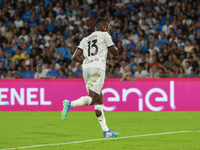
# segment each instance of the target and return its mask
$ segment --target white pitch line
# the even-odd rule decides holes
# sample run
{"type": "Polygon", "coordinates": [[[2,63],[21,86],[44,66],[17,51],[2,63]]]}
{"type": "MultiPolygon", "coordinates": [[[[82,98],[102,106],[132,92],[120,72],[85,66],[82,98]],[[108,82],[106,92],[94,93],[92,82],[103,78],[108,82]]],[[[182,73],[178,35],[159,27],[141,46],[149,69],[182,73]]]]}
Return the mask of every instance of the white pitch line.
{"type": "Polygon", "coordinates": [[[18,147],[14,148],[0,149],[1,150],[9,150],[22,149],[33,148],[38,147],[49,146],[64,145],[72,144],[83,143],[88,142],[108,140],[113,140],[124,139],[138,137],[154,136],[159,135],[163,135],[172,134],[179,133],[192,132],[196,132],[194,131],[175,131],[173,132],[167,132],[161,133],[147,134],[139,135],[127,136],[121,137],[109,138],[93,139],[80,141],[76,141],[64,143],[60,143],[48,144],[35,145],[29,146],[18,147]]]}

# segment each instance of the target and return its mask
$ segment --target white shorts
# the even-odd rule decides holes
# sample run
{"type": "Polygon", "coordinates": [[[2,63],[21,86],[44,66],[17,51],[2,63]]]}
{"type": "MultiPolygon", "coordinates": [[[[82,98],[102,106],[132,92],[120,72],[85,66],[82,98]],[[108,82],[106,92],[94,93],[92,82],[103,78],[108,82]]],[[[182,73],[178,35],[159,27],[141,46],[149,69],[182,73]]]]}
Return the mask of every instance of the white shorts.
{"type": "Polygon", "coordinates": [[[87,68],[83,70],[83,76],[86,86],[87,91],[89,94],[89,90],[91,90],[95,92],[100,95],[102,88],[104,84],[105,75],[105,71],[102,70],[98,68],[87,68]]]}

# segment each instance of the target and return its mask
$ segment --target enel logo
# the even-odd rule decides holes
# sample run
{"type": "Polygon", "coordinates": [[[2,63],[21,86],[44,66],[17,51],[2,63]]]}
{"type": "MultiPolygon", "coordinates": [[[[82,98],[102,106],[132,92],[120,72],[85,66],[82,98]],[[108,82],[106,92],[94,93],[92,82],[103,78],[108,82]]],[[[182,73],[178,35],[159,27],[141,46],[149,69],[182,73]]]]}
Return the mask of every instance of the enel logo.
{"type": "MultiPolygon", "coordinates": [[[[123,87],[122,92],[121,98],[120,100],[120,95],[115,89],[111,88],[106,88],[102,90],[102,94],[111,93],[115,96],[111,97],[108,97],[107,101],[110,102],[120,102],[121,99],[123,103],[127,101],[127,96],[131,93],[136,93],[138,96],[138,109],[139,111],[143,111],[144,104],[145,105],[147,106],[149,110],[154,111],[161,111],[165,108],[164,107],[163,105],[159,106],[153,106],[153,105],[150,101],[150,96],[155,93],[158,93],[162,96],[156,97],[155,98],[155,102],[169,102],[169,104],[172,110],[174,110],[176,109],[175,102],[175,98],[174,100],[175,95],[174,88],[174,81],[170,81],[169,89],[170,91],[170,95],[168,96],[166,92],[163,89],[159,88],[153,88],[149,89],[146,93],[142,93],[138,88],[134,88],[124,89],[123,87]]],[[[113,111],[118,107],[114,105],[115,106],[108,107],[104,106],[104,110],[109,111],[113,111]]]]}
{"type": "Polygon", "coordinates": [[[14,88],[0,88],[0,105],[15,105],[15,104],[17,100],[20,105],[25,105],[25,101],[26,101],[26,105],[51,105],[51,101],[45,101],[45,92],[44,88],[20,88],[19,92],[14,88]],[[10,101],[8,100],[9,98],[10,100],[10,101]]]}

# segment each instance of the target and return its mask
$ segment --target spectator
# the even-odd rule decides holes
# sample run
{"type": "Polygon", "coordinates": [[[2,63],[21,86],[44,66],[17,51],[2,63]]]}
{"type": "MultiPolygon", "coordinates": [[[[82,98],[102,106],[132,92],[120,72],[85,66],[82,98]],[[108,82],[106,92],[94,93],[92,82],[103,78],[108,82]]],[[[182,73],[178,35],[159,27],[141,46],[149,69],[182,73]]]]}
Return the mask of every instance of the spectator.
{"type": "Polygon", "coordinates": [[[189,77],[191,72],[191,68],[192,69],[190,61],[186,61],[185,64],[185,66],[184,71],[186,76],[189,77]]]}
{"type": "Polygon", "coordinates": [[[12,61],[14,62],[19,61],[22,59],[26,59],[26,57],[24,53],[21,53],[21,51],[22,50],[18,49],[17,48],[16,55],[15,54],[12,61]]]}
{"type": "Polygon", "coordinates": [[[144,64],[144,69],[142,70],[146,70],[149,74],[151,71],[150,64],[147,62],[144,64]]]}
{"type": "Polygon", "coordinates": [[[165,37],[165,32],[161,32],[160,34],[160,38],[158,42],[157,43],[159,46],[159,48],[163,48],[161,47],[164,46],[164,44],[168,44],[168,41],[165,37]]]}
{"type": "MultiPolygon", "coordinates": [[[[169,40],[169,45],[176,44],[178,43],[178,38],[177,38],[175,33],[174,32],[171,34],[171,38],[169,40]]],[[[181,46],[180,44],[179,47],[181,46]]],[[[182,41],[182,38],[181,39],[182,41]]],[[[184,46],[184,45],[183,44],[183,46],[184,46]]]]}
{"type": "Polygon", "coordinates": [[[137,67],[138,72],[137,70],[136,73],[135,71],[134,78],[143,78],[148,77],[149,73],[145,70],[142,70],[142,68],[139,64],[137,67]]]}
{"type": "Polygon", "coordinates": [[[190,64],[191,62],[191,66],[193,70],[194,75],[195,74],[198,74],[199,72],[199,67],[198,63],[194,60],[192,56],[189,58],[190,64]]]}
{"type": "Polygon", "coordinates": [[[15,78],[22,78],[23,72],[23,67],[20,65],[18,65],[17,70],[14,75],[15,78]]]}
{"type": "Polygon", "coordinates": [[[95,20],[90,12],[89,17],[89,18],[86,22],[86,24],[89,28],[90,29],[94,30],[94,26],[95,20]]]}
{"type": "Polygon", "coordinates": [[[32,71],[30,71],[30,66],[26,65],[28,66],[25,66],[25,71],[23,71],[22,78],[34,78],[34,72],[32,71]]]}
{"type": "Polygon", "coordinates": [[[120,69],[120,73],[123,74],[125,73],[126,61],[125,60],[121,60],[120,63],[120,67],[121,65],[120,69]]]}
{"type": "Polygon", "coordinates": [[[154,24],[153,29],[155,30],[158,29],[161,33],[162,29],[162,26],[160,24],[160,19],[158,17],[156,20],[156,24],[154,24]]]}
{"type": "Polygon", "coordinates": [[[184,14],[184,18],[182,22],[184,26],[185,25],[189,27],[192,21],[193,20],[189,19],[187,14],[184,14]]]}
{"type": "Polygon", "coordinates": [[[8,17],[5,17],[4,27],[5,26],[6,26],[10,27],[12,23],[11,19],[10,21],[8,17]]]}
{"type": "Polygon", "coordinates": [[[5,26],[5,33],[3,35],[7,40],[11,40],[13,33],[14,32],[10,31],[8,26],[5,26]]]}
{"type": "Polygon", "coordinates": [[[26,31],[27,30],[23,29],[20,36],[18,37],[19,41],[22,37],[25,41],[26,43],[28,40],[28,34],[27,36],[26,31]]]}
{"type": "Polygon", "coordinates": [[[72,11],[70,11],[69,10],[68,15],[69,22],[77,20],[75,19],[77,18],[72,15],[72,11]]]}
{"type": "Polygon", "coordinates": [[[63,40],[61,43],[61,47],[57,48],[57,50],[60,50],[58,51],[64,55],[68,53],[68,50],[66,46],[65,48],[65,42],[63,40]]]}
{"type": "Polygon", "coordinates": [[[55,67],[55,70],[59,70],[60,66],[56,61],[56,59],[54,58],[52,59],[52,63],[55,67]]]}
{"type": "Polygon", "coordinates": [[[7,71],[7,69],[3,66],[5,66],[4,61],[0,61],[0,76],[2,77],[6,75],[7,71]]]}
{"type": "Polygon", "coordinates": [[[180,66],[178,68],[178,73],[177,77],[180,78],[184,78],[185,77],[184,68],[180,66]]]}
{"type": "Polygon", "coordinates": [[[0,61],[3,61],[4,63],[4,68],[7,68],[7,63],[8,63],[5,52],[2,50],[0,50],[1,51],[0,54],[0,61]]]}
{"type": "Polygon", "coordinates": [[[68,78],[75,78],[73,75],[73,73],[70,69],[68,73],[68,78]]]}
{"type": "Polygon", "coordinates": [[[130,39],[135,43],[139,42],[138,41],[138,35],[136,33],[135,28],[132,28],[132,31],[131,31],[129,39],[130,39]]]}
{"type": "Polygon", "coordinates": [[[20,19],[20,16],[17,16],[16,21],[15,19],[14,23],[16,27],[17,29],[18,27],[18,29],[23,27],[24,25],[24,21],[20,19]]]}
{"type": "Polygon", "coordinates": [[[135,62],[138,66],[142,61],[141,55],[142,55],[140,51],[138,51],[134,60],[134,64],[135,62]]]}
{"type": "Polygon", "coordinates": [[[12,72],[13,71],[9,69],[7,72],[6,76],[5,77],[6,79],[10,79],[14,78],[12,72]]]}
{"type": "Polygon", "coordinates": [[[148,52],[148,46],[149,44],[148,39],[145,39],[144,41],[144,45],[142,47],[142,51],[143,55],[147,50],[148,52]]]}
{"type": "Polygon", "coordinates": [[[65,29],[62,25],[60,20],[58,20],[57,25],[54,29],[54,33],[57,33],[59,30],[62,34],[63,33],[65,29]]]}
{"type": "Polygon", "coordinates": [[[142,60],[143,61],[139,64],[144,70],[144,68],[146,61],[145,57],[143,55],[142,60]]]}
{"type": "Polygon", "coordinates": [[[135,80],[132,75],[131,70],[130,72],[129,66],[126,66],[125,69],[126,71],[123,75],[120,81],[131,81],[135,80]]]}
{"type": "Polygon", "coordinates": [[[170,20],[166,20],[166,26],[165,24],[162,28],[162,32],[166,33],[164,34],[166,35],[170,34],[169,33],[170,28],[174,28],[173,27],[170,23],[170,20]]]}
{"type": "Polygon", "coordinates": [[[159,68],[159,77],[161,78],[165,78],[166,77],[165,74],[165,70],[163,68],[159,68]]]}
{"type": "Polygon", "coordinates": [[[172,71],[174,70],[170,70],[169,74],[169,78],[175,78],[176,76],[174,72],[172,71]]]}
{"type": "Polygon", "coordinates": [[[199,54],[200,51],[200,47],[198,43],[197,45],[197,40],[195,38],[192,43],[192,45],[196,50],[199,54]]]}
{"type": "Polygon", "coordinates": [[[173,61],[173,56],[171,55],[168,56],[168,61],[165,61],[164,65],[167,69],[168,68],[172,69],[174,64],[176,63],[173,61]]]}
{"type": "Polygon", "coordinates": [[[149,76],[151,78],[159,78],[160,76],[158,70],[159,69],[155,66],[153,66],[152,69],[152,71],[149,76]]]}
{"type": "Polygon", "coordinates": [[[32,13],[30,11],[29,7],[26,7],[25,10],[25,12],[22,16],[23,20],[25,21],[29,21],[31,17],[32,13]]]}
{"type": "Polygon", "coordinates": [[[79,63],[76,68],[77,68],[75,72],[73,74],[74,77],[77,78],[81,78],[83,73],[81,69],[81,65],[79,63]]]}
{"type": "Polygon", "coordinates": [[[66,66],[67,68],[68,62],[66,58],[65,59],[63,53],[60,53],[59,55],[59,59],[57,61],[58,64],[63,64],[65,68],[66,66]]]}
{"type": "Polygon", "coordinates": [[[148,64],[152,63],[152,57],[150,57],[150,52],[148,51],[146,52],[145,53],[146,62],[150,63],[148,64]]]}
{"type": "Polygon", "coordinates": [[[198,64],[200,67],[200,60],[199,55],[196,55],[195,58],[195,60],[198,64]]]}
{"type": "Polygon", "coordinates": [[[186,40],[186,45],[184,50],[186,51],[184,52],[191,52],[191,51],[193,47],[191,44],[191,42],[188,38],[188,40],[186,40]]]}
{"type": "Polygon", "coordinates": [[[58,71],[56,71],[53,64],[50,65],[50,70],[47,74],[48,77],[51,77],[56,78],[58,75],[58,71]]]}
{"type": "Polygon", "coordinates": [[[57,14],[59,15],[57,15],[55,20],[58,21],[60,19],[62,22],[66,17],[66,15],[63,8],[61,8],[60,11],[61,12],[57,14]]]}
{"type": "Polygon", "coordinates": [[[5,27],[2,20],[0,20],[0,32],[3,36],[5,34],[6,30],[6,25],[5,27]]]}
{"type": "Polygon", "coordinates": [[[12,53],[10,54],[15,55],[17,53],[12,49],[11,44],[7,43],[5,48],[4,49],[5,53],[7,54],[12,53]]]}
{"type": "Polygon", "coordinates": [[[129,40],[129,43],[125,46],[127,47],[129,51],[135,51],[136,46],[135,43],[134,44],[132,40],[129,40]]]}
{"type": "Polygon", "coordinates": [[[186,57],[187,53],[184,51],[184,47],[182,45],[179,49],[179,51],[180,51],[178,55],[180,56],[178,56],[181,61],[183,61],[186,57]]]}
{"type": "Polygon", "coordinates": [[[191,69],[191,72],[189,77],[192,78],[197,78],[199,76],[195,73],[195,69],[191,69]]]}
{"type": "Polygon", "coordinates": [[[35,73],[34,77],[35,79],[38,78],[36,79],[41,78],[46,78],[47,77],[47,73],[44,71],[42,71],[42,66],[40,64],[38,67],[38,72],[35,73]]]}
{"type": "Polygon", "coordinates": [[[154,66],[157,66],[155,67],[159,68],[159,62],[157,61],[157,57],[155,56],[153,57],[153,61],[150,65],[150,69],[151,68],[154,66]]]}
{"type": "Polygon", "coordinates": [[[60,5],[59,1],[58,3],[57,1],[55,8],[54,6],[53,11],[55,11],[57,15],[59,14],[61,10],[60,5]]]}
{"type": "Polygon", "coordinates": [[[46,76],[47,74],[50,70],[51,70],[49,64],[47,63],[46,62],[45,67],[46,68],[42,69],[42,73],[43,71],[46,76]]]}
{"type": "Polygon", "coordinates": [[[59,69],[59,74],[57,78],[68,78],[64,75],[64,71],[61,69],[59,69]]]}

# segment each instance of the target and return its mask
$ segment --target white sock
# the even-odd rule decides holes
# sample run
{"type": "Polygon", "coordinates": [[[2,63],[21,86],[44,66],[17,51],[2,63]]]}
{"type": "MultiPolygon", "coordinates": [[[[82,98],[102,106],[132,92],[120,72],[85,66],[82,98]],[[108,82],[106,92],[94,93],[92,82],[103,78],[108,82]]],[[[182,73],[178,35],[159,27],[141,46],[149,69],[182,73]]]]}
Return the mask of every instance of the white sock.
{"type": "Polygon", "coordinates": [[[80,98],[71,102],[71,108],[75,107],[84,106],[90,105],[92,102],[92,98],[89,96],[84,96],[80,98]]]}
{"type": "Polygon", "coordinates": [[[95,105],[95,110],[97,110],[101,111],[102,115],[101,113],[101,116],[97,117],[103,131],[108,131],[109,129],[106,124],[106,121],[103,110],[103,105],[95,105]]]}

